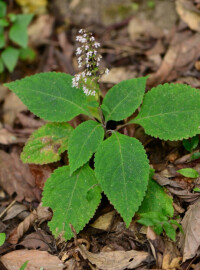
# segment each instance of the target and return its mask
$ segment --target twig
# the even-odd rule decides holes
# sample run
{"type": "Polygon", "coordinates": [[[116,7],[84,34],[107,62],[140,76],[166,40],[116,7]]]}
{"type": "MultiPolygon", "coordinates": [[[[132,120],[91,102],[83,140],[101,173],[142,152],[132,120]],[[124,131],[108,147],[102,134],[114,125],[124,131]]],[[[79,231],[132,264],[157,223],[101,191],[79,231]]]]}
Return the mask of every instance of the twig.
{"type": "Polygon", "coordinates": [[[0,220],[4,215],[16,202],[16,200],[15,200],[11,202],[7,207],[0,215],[0,220]]]}

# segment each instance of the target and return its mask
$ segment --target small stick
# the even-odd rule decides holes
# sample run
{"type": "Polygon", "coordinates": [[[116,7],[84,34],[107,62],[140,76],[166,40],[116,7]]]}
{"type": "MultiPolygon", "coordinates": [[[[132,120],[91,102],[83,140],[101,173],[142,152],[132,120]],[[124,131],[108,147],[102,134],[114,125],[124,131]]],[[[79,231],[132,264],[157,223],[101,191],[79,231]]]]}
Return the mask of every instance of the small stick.
{"type": "Polygon", "coordinates": [[[15,200],[11,202],[7,207],[0,215],[0,220],[4,215],[16,202],[16,200],[15,200]]]}

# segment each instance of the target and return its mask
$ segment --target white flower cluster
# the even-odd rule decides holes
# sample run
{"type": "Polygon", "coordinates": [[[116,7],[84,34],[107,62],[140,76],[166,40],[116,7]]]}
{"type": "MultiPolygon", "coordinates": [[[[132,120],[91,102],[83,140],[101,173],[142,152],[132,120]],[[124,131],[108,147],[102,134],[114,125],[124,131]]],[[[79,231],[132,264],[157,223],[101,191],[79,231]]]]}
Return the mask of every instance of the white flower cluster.
{"type": "Polygon", "coordinates": [[[94,97],[96,93],[95,84],[94,82],[98,82],[99,81],[99,77],[104,73],[108,74],[109,70],[107,69],[103,71],[99,69],[99,65],[102,57],[98,52],[96,49],[100,48],[100,43],[96,42],[94,37],[93,37],[91,33],[83,29],[81,29],[80,31],[79,29],[79,34],[76,38],[76,42],[77,40],[81,45],[76,50],[76,54],[79,68],[85,68],[80,74],[76,74],[73,79],[72,82],[72,86],[78,88],[82,88],[85,94],[88,95],[94,95],[94,97]]]}

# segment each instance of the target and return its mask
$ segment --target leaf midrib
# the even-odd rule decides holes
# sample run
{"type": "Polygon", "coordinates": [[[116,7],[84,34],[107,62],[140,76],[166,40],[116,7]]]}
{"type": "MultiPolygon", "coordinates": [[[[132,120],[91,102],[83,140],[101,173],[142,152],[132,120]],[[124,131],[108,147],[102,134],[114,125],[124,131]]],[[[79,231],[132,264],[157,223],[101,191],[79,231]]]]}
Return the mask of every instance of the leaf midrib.
{"type": "Polygon", "coordinates": [[[122,99],[113,109],[106,118],[107,118],[107,121],[109,121],[109,119],[112,114],[116,109],[117,107],[121,105],[121,103],[127,99],[132,93],[133,92],[129,92],[127,96],[122,99]]]}
{"type": "Polygon", "coordinates": [[[101,127],[101,125],[99,124],[96,126],[95,126],[87,138],[87,140],[85,140],[81,147],[81,148],[78,155],[77,160],[79,159],[80,155],[80,154],[82,151],[85,145],[88,140],[92,135],[94,132],[96,128],[101,127]]]}
{"type": "MultiPolygon", "coordinates": [[[[59,96],[55,96],[48,93],[45,93],[37,90],[33,90],[29,89],[29,92],[40,93],[41,95],[48,96],[58,99],[62,100],[75,106],[85,112],[86,112],[87,116],[89,112],[85,109],[77,104],[69,100],[63,98],[59,96]]],[[[18,92],[17,90],[16,92],[18,92]]]]}
{"type": "Polygon", "coordinates": [[[167,115],[171,115],[177,113],[179,114],[184,113],[184,114],[188,112],[194,112],[194,109],[190,109],[192,110],[182,111],[177,111],[162,113],[163,114],[159,113],[161,114],[152,115],[144,117],[139,117],[132,120],[130,121],[133,122],[131,121],[135,122],[135,120],[138,121],[151,118],[161,116],[167,115]]]}
{"type": "Polygon", "coordinates": [[[121,145],[118,137],[117,134],[115,134],[117,141],[119,145],[119,152],[121,160],[122,166],[122,173],[123,177],[124,187],[125,192],[123,193],[125,193],[126,203],[128,202],[127,192],[127,188],[125,187],[127,187],[125,179],[125,178],[124,163],[122,154],[121,145]]]}

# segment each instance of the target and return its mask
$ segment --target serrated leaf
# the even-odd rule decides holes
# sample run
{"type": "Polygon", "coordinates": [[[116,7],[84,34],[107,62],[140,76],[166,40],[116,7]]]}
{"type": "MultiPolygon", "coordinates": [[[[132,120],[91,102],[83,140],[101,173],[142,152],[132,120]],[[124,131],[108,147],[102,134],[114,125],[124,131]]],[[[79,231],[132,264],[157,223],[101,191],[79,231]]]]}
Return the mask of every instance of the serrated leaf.
{"type": "Polygon", "coordinates": [[[70,172],[71,174],[77,169],[87,162],[88,162],[91,157],[96,151],[99,145],[103,139],[104,137],[104,130],[101,124],[92,120],[91,120],[84,122],[77,127],[72,133],[69,140],[69,147],[68,152],[70,168],[70,172]]]}
{"type": "Polygon", "coordinates": [[[139,209],[138,212],[139,213],[157,212],[164,213],[168,216],[172,217],[174,212],[173,205],[173,199],[167,195],[164,191],[164,189],[151,178],[150,178],[145,196],[139,209]]]}
{"type": "Polygon", "coordinates": [[[7,8],[6,3],[5,3],[2,1],[0,1],[0,18],[7,16],[6,15],[6,10],[7,8]]]}
{"type": "Polygon", "coordinates": [[[96,209],[100,203],[101,195],[98,188],[94,197],[90,200],[87,199],[88,190],[97,183],[93,170],[87,164],[78,170],[71,176],[69,166],[64,166],[54,171],[54,172],[45,184],[43,195],[43,206],[47,206],[52,208],[53,212],[53,218],[48,224],[51,230],[55,237],[61,236],[68,240],[73,237],[73,233],[71,230],[69,225],[72,224],[75,229],[77,233],[84,228],[84,227],[94,215],[96,209]]]}
{"type": "Polygon", "coordinates": [[[34,132],[29,139],[22,152],[21,156],[22,162],[26,163],[45,164],[55,162],[60,160],[62,153],[67,150],[68,146],[69,137],[73,129],[68,123],[48,123],[34,132]]]}
{"type": "Polygon", "coordinates": [[[187,85],[179,84],[164,84],[151,89],[144,97],[143,104],[141,108],[140,112],[136,118],[130,121],[130,123],[136,123],[142,125],[144,128],[146,133],[152,136],[157,137],[164,140],[180,140],[184,138],[192,137],[199,133],[200,115],[200,91],[191,87],[187,85]]]}
{"type": "Polygon", "coordinates": [[[27,27],[31,21],[33,17],[33,14],[18,14],[20,15],[16,15],[16,19],[14,23],[10,29],[9,34],[9,36],[10,40],[11,40],[19,45],[24,48],[26,48],[28,43],[28,38],[27,27]]]}
{"type": "Polygon", "coordinates": [[[145,88],[147,77],[142,77],[140,78],[127,80],[119,83],[110,89],[106,95],[104,99],[102,104],[102,108],[105,118],[106,121],[113,120],[117,121],[122,120],[126,118],[132,114],[138,107],[141,104],[145,89],[145,88]]]}
{"type": "Polygon", "coordinates": [[[196,178],[199,177],[199,173],[194,169],[190,168],[184,168],[177,171],[177,172],[186,177],[192,178],[196,178]]]}
{"type": "Polygon", "coordinates": [[[122,217],[128,227],[135,213],[138,209],[141,203],[148,185],[149,169],[148,159],[147,159],[144,148],[138,140],[121,134],[115,131],[110,138],[101,143],[95,155],[95,173],[103,191],[122,217]]]}
{"type": "Polygon", "coordinates": [[[86,97],[83,92],[79,89],[72,87],[72,76],[64,73],[48,72],[46,73],[42,73],[27,77],[21,80],[5,84],[5,85],[16,94],[29,109],[31,111],[36,115],[47,120],[54,122],[63,122],[68,121],[80,114],[85,114],[89,115],[89,111],[87,107],[86,97]]]}
{"type": "Polygon", "coordinates": [[[2,52],[1,57],[2,59],[4,64],[9,71],[12,72],[14,69],[17,63],[19,55],[19,50],[12,47],[8,47],[2,52]]]}
{"type": "Polygon", "coordinates": [[[167,221],[166,221],[164,222],[163,223],[163,228],[165,231],[167,236],[173,240],[174,242],[176,238],[176,231],[172,225],[167,221]]]}

